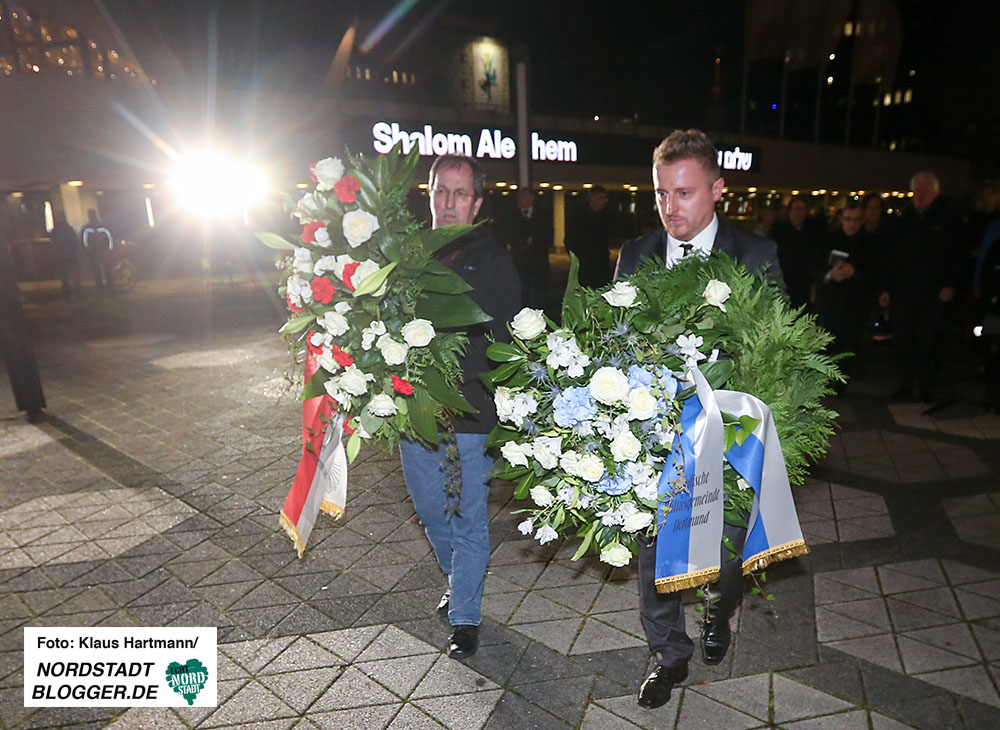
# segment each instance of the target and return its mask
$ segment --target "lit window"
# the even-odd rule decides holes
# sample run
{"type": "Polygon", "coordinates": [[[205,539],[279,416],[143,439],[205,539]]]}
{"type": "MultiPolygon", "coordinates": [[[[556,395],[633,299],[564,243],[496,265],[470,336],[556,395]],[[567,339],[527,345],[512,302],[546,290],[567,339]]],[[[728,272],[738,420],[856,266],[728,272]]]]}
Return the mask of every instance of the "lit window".
{"type": "Polygon", "coordinates": [[[849,37],[853,36],[853,25],[850,21],[844,24],[844,36],[849,37]]]}
{"type": "Polygon", "coordinates": [[[902,91],[900,90],[896,90],[894,96],[894,103],[898,104],[902,103],[902,91]]]}
{"type": "Polygon", "coordinates": [[[892,94],[887,92],[884,96],[883,99],[883,106],[887,106],[891,105],[892,101],[892,94]]]}
{"type": "Polygon", "coordinates": [[[392,72],[392,77],[393,83],[398,83],[399,79],[398,71],[394,70],[392,72]]]}
{"type": "Polygon", "coordinates": [[[913,89],[907,89],[904,94],[903,100],[905,104],[911,103],[913,95],[913,89]]]}

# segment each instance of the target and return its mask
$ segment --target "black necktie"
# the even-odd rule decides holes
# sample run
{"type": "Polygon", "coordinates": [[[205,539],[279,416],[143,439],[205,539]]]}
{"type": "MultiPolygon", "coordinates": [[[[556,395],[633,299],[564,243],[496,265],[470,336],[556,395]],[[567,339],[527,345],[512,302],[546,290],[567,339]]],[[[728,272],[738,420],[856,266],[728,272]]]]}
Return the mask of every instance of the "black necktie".
{"type": "Polygon", "coordinates": [[[679,243],[682,250],[682,254],[681,258],[687,256],[693,248],[693,244],[687,242],[679,243]]]}

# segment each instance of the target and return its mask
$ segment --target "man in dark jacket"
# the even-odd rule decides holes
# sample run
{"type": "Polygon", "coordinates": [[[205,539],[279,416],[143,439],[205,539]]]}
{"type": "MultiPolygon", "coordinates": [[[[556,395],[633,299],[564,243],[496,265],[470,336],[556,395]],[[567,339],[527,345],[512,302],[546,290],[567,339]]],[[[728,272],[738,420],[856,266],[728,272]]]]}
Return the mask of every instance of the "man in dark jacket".
{"type": "Polygon", "coordinates": [[[101,291],[114,291],[114,286],[111,270],[112,262],[111,258],[114,245],[113,235],[99,218],[95,209],[89,209],[88,214],[88,221],[81,230],[81,238],[84,250],[87,255],[95,285],[101,291]]]}
{"type": "Polygon", "coordinates": [[[802,196],[793,196],[788,203],[788,220],[774,225],[771,236],[776,243],[781,270],[786,284],[791,306],[795,308],[805,305],[811,305],[811,295],[813,283],[818,269],[819,247],[821,232],[818,227],[808,214],[808,205],[802,196]]]}
{"type": "MultiPolygon", "coordinates": [[[[400,447],[405,482],[442,570],[449,578],[449,587],[438,606],[440,613],[446,610],[452,629],[448,649],[449,657],[460,658],[474,654],[478,648],[478,628],[481,621],[481,601],[490,547],[487,506],[491,460],[484,451],[487,436],[497,422],[492,398],[478,376],[490,369],[487,356],[488,334],[500,341],[509,341],[506,324],[520,308],[520,284],[510,255],[498,246],[491,233],[482,226],[456,240],[439,254],[439,260],[461,276],[472,288],[469,295],[493,320],[490,324],[469,329],[469,351],[461,361],[463,372],[462,394],[480,412],[453,420],[455,442],[439,437],[438,449],[429,449],[418,441],[402,440],[400,447]],[[461,494],[456,509],[448,509],[448,481],[452,478],[460,480],[461,494]]],[[[477,163],[469,157],[444,156],[437,158],[430,169],[429,186],[433,228],[473,223],[483,201],[485,175],[477,163]]]]}
{"type": "Polygon", "coordinates": [[[50,240],[55,250],[62,282],[64,296],[68,299],[75,295],[79,296],[80,290],[80,242],[74,229],[68,224],[65,213],[57,212],[54,216],[54,224],[50,234],[50,240]]]}
{"type": "Polygon", "coordinates": [[[835,337],[829,349],[831,354],[851,354],[841,365],[843,371],[851,377],[857,377],[863,370],[864,331],[867,318],[875,304],[876,286],[881,277],[878,269],[879,257],[863,228],[864,218],[863,206],[859,201],[851,200],[840,213],[838,227],[825,238],[823,244],[826,265],[816,283],[816,306],[819,324],[825,328],[835,337]]]}
{"type": "Polygon", "coordinates": [[[609,215],[607,210],[608,200],[607,190],[599,185],[594,185],[587,191],[585,205],[577,210],[568,220],[565,241],[567,251],[575,254],[579,260],[578,280],[581,285],[591,287],[601,287],[609,282],[610,261],[609,246],[611,227],[609,215]]]}
{"type": "Polygon", "coordinates": [[[894,248],[887,265],[888,290],[880,295],[880,306],[889,306],[900,382],[892,398],[909,399],[915,396],[926,402],[932,400],[935,388],[940,381],[942,339],[951,313],[956,277],[964,261],[957,216],[941,197],[939,180],[930,170],[916,173],[911,180],[912,201],[899,220],[894,248]]]}
{"type": "Polygon", "coordinates": [[[521,282],[523,303],[527,307],[545,309],[549,303],[548,285],[550,268],[549,261],[549,251],[554,238],[551,210],[540,209],[535,191],[529,187],[518,189],[516,209],[502,221],[502,239],[511,254],[521,282]]]}
{"type": "MultiPolygon", "coordinates": [[[[776,244],[772,241],[737,229],[718,217],[714,209],[725,183],[720,174],[717,151],[705,134],[697,130],[677,130],[663,140],[653,153],[653,184],[658,208],[664,229],[626,243],[621,250],[616,270],[616,277],[631,275],[644,259],[654,259],[671,267],[687,255],[707,255],[714,250],[725,252],[751,271],[766,270],[771,277],[781,283],[776,244]]],[[[658,665],[641,685],[637,703],[646,708],[657,708],[668,702],[674,685],[686,679],[688,662],[693,654],[693,643],[686,633],[683,605],[679,593],[658,593],[655,580],[656,543],[655,538],[639,550],[640,617],[650,650],[658,665]]],[[[723,533],[735,550],[720,544],[721,570],[719,581],[710,588],[710,615],[706,616],[700,644],[705,664],[719,664],[724,657],[731,642],[729,618],[742,597],[742,552],[747,528],[725,524],[723,533]]]]}

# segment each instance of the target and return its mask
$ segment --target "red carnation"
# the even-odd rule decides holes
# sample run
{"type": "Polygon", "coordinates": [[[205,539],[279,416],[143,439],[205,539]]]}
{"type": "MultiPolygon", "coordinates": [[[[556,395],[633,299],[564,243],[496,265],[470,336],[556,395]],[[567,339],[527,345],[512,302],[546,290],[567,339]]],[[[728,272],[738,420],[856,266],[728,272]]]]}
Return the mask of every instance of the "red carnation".
{"type": "Polygon", "coordinates": [[[298,313],[303,311],[302,307],[295,305],[292,301],[289,294],[286,293],[286,297],[287,305],[290,311],[294,313],[298,313]]]}
{"type": "Polygon", "coordinates": [[[355,272],[360,265],[360,262],[352,262],[344,266],[342,277],[345,284],[349,290],[354,291],[355,287],[351,280],[355,272]]]}
{"type": "Polygon", "coordinates": [[[309,282],[312,289],[314,301],[324,304],[329,304],[334,296],[335,290],[334,284],[328,278],[316,276],[309,282]]]}
{"type": "Polygon", "coordinates": [[[315,330],[310,330],[308,335],[306,339],[307,345],[308,350],[315,355],[320,353],[322,350],[322,345],[316,346],[312,343],[313,335],[316,334],[315,330]]]}
{"type": "Polygon", "coordinates": [[[403,395],[412,395],[414,391],[412,385],[406,380],[396,375],[391,375],[391,383],[394,391],[403,395]]]}
{"type": "Polygon", "coordinates": [[[317,163],[312,163],[314,164],[309,165],[310,176],[313,182],[318,182],[314,172],[317,163]]]}
{"type": "Polygon", "coordinates": [[[350,435],[354,433],[356,429],[350,426],[350,422],[352,417],[348,415],[345,419],[343,423],[343,428],[344,432],[350,435]]]}
{"type": "Polygon", "coordinates": [[[313,221],[305,225],[301,238],[306,243],[315,243],[316,241],[315,235],[317,230],[321,228],[325,228],[325,224],[319,221],[313,221]]]}
{"type": "Polygon", "coordinates": [[[338,346],[334,345],[331,350],[334,360],[341,366],[346,368],[354,363],[354,359],[345,351],[338,346]]]}
{"type": "Polygon", "coordinates": [[[334,189],[337,199],[343,203],[356,203],[356,193],[361,191],[361,184],[357,179],[351,176],[345,175],[334,185],[334,189]]]}

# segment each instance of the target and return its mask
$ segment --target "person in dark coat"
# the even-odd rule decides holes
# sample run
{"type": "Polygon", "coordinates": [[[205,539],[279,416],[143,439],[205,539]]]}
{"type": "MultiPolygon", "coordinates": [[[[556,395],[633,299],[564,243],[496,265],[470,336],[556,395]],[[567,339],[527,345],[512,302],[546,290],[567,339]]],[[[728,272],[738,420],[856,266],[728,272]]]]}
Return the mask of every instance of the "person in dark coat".
{"type": "Polygon", "coordinates": [[[585,205],[568,220],[565,241],[566,250],[575,254],[579,260],[578,280],[581,285],[589,287],[602,287],[610,281],[610,220],[607,209],[608,199],[607,191],[601,185],[595,185],[587,191],[585,205]]]}
{"type": "MultiPolygon", "coordinates": [[[[455,659],[470,656],[478,650],[482,595],[490,549],[487,506],[490,478],[486,475],[493,462],[485,453],[486,437],[497,421],[493,400],[478,376],[491,368],[486,353],[490,337],[500,341],[511,341],[506,324],[517,312],[521,296],[517,273],[509,254],[498,246],[489,230],[480,226],[440,251],[437,259],[460,275],[472,288],[468,295],[493,319],[491,323],[469,329],[469,350],[461,360],[463,374],[462,393],[478,413],[453,419],[454,442],[440,434],[437,448],[431,449],[418,441],[404,439],[399,443],[406,486],[443,572],[448,576],[449,588],[438,605],[439,612],[446,611],[452,628],[447,654],[455,659]],[[453,465],[457,468],[462,489],[457,508],[448,510],[448,483],[453,465]]],[[[472,224],[483,202],[485,174],[472,158],[448,155],[437,158],[431,167],[429,181],[432,227],[472,224]]]]}
{"type": "Polygon", "coordinates": [[[66,298],[71,298],[74,294],[78,296],[80,292],[80,260],[81,256],[80,241],[75,230],[67,222],[65,213],[57,212],[54,216],[54,224],[50,234],[50,240],[55,250],[63,288],[63,293],[66,298]]]}
{"type": "Polygon", "coordinates": [[[880,296],[879,305],[890,307],[894,347],[896,351],[899,385],[890,398],[931,401],[940,379],[940,354],[955,292],[955,280],[965,258],[959,241],[960,233],[957,218],[949,205],[941,198],[938,178],[929,170],[914,175],[911,181],[912,200],[900,218],[886,276],[888,287],[880,296]]]}
{"type": "Polygon", "coordinates": [[[88,214],[88,221],[81,230],[81,240],[89,262],[95,285],[100,291],[114,292],[114,284],[111,271],[112,265],[112,253],[114,246],[114,239],[109,229],[100,219],[95,209],[89,209],[88,214]]]}
{"type": "Polygon", "coordinates": [[[788,214],[787,221],[776,223],[772,230],[771,238],[776,242],[779,260],[791,306],[795,308],[805,305],[811,305],[812,289],[820,263],[820,242],[821,234],[813,219],[809,218],[807,202],[800,196],[792,196],[787,207],[788,214]]]}
{"type": "Polygon", "coordinates": [[[876,284],[880,279],[877,254],[864,228],[864,212],[860,201],[850,200],[840,214],[837,229],[828,234],[822,245],[826,262],[822,276],[816,281],[816,306],[818,322],[835,337],[829,348],[829,353],[847,355],[840,368],[850,377],[858,377],[863,371],[865,325],[876,300],[876,284]]]}
{"type": "MultiPolygon", "coordinates": [[[[677,130],[663,140],[653,153],[653,184],[663,229],[626,243],[621,250],[615,273],[616,278],[631,275],[644,260],[653,259],[671,267],[686,255],[705,255],[714,250],[729,254],[751,271],[764,271],[777,282],[783,283],[775,242],[736,228],[718,217],[714,209],[725,184],[719,170],[717,150],[706,135],[698,130],[677,130]]],[[[643,683],[638,694],[638,703],[645,708],[659,707],[668,702],[674,685],[686,679],[688,663],[693,654],[693,643],[686,633],[683,604],[679,593],[658,593],[655,584],[656,538],[639,549],[640,617],[650,650],[656,661],[656,667],[643,683]]],[[[747,529],[726,523],[722,532],[735,549],[731,551],[724,541],[720,546],[722,566],[719,580],[709,590],[711,609],[704,622],[700,646],[705,664],[719,664],[724,657],[731,642],[730,616],[742,597],[742,551],[747,529]]]]}
{"type": "Polygon", "coordinates": [[[517,190],[517,208],[500,223],[504,243],[511,254],[521,282],[523,305],[532,308],[544,309],[550,304],[548,288],[550,267],[549,252],[553,242],[553,228],[551,210],[540,209],[536,203],[537,198],[534,189],[526,187],[517,190]]]}

